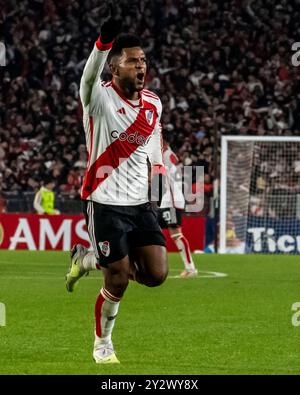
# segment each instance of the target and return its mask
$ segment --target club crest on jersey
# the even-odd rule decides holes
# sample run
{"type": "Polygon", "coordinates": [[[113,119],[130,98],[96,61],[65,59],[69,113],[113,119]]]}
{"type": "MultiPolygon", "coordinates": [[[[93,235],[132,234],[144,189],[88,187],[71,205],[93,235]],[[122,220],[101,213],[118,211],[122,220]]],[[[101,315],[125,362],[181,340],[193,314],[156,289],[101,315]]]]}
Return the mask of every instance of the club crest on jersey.
{"type": "Polygon", "coordinates": [[[100,249],[101,253],[106,257],[108,257],[110,253],[110,243],[108,241],[98,242],[100,249]]]}
{"type": "Polygon", "coordinates": [[[153,121],[154,114],[153,110],[146,110],[145,113],[146,119],[149,125],[151,125],[153,121]]]}

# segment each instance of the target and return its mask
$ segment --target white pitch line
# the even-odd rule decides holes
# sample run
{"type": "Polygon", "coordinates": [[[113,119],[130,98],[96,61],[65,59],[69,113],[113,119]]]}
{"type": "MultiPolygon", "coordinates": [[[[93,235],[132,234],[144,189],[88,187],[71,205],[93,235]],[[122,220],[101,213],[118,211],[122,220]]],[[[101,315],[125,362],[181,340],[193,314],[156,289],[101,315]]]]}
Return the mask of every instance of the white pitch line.
{"type": "MultiPolygon", "coordinates": [[[[228,276],[228,274],[220,272],[204,271],[198,271],[198,275],[190,278],[223,278],[228,276]]],[[[168,276],[168,278],[173,279],[181,278],[180,275],[171,275],[173,276],[168,276]]],[[[174,272],[175,270],[176,269],[171,269],[170,272],[174,272]]]]}
{"type": "MultiPolygon", "coordinates": [[[[42,275],[37,275],[38,271],[29,275],[16,275],[12,273],[0,273],[0,279],[28,280],[55,280],[64,279],[64,275],[58,277],[56,273],[48,272],[43,272],[42,275]]],[[[223,278],[228,276],[228,274],[220,272],[208,271],[198,271],[198,275],[190,278],[223,278]]],[[[178,275],[170,275],[166,278],[170,279],[174,279],[181,278],[179,273],[178,275]]],[[[169,273],[178,273],[178,269],[169,269],[169,273]]],[[[95,277],[90,277],[88,279],[99,280],[99,276],[95,277]]]]}

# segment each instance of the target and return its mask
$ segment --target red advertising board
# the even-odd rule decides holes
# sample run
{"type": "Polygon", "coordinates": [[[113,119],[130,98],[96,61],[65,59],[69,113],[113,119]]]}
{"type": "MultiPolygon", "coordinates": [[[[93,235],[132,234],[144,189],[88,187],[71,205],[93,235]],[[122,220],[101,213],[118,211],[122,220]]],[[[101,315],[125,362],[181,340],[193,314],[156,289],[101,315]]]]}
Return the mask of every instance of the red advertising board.
{"type": "MultiPolygon", "coordinates": [[[[17,249],[38,250],[61,250],[68,251],[76,243],[80,243],[89,248],[90,244],[85,223],[85,218],[81,215],[57,215],[15,214],[2,214],[0,216],[0,249],[8,249],[13,250],[17,249]]],[[[202,217],[183,217],[183,231],[190,243],[191,250],[202,250],[204,245],[205,225],[205,219],[202,217]]],[[[168,251],[176,251],[176,247],[168,235],[166,231],[164,231],[167,241],[167,245],[168,251]]]]}

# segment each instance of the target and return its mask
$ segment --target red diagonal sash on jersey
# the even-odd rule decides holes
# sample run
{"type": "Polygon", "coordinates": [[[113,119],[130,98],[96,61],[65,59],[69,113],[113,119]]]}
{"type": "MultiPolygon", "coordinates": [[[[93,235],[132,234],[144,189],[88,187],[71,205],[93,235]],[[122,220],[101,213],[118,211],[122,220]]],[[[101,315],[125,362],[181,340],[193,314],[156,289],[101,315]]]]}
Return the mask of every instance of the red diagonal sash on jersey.
{"type": "MultiPolygon", "coordinates": [[[[86,200],[95,189],[111,174],[105,170],[100,172],[101,168],[108,169],[106,168],[115,169],[121,164],[120,159],[127,159],[139,146],[137,141],[131,143],[126,140],[124,142],[117,139],[109,145],[106,149],[92,165],[90,166],[85,175],[82,191],[82,198],[86,200]]],[[[144,102],[145,107],[141,108],[139,113],[136,119],[125,132],[127,135],[137,132],[139,136],[145,137],[145,139],[151,135],[156,124],[157,114],[156,108],[152,103],[144,102]],[[153,110],[153,117],[151,125],[148,122],[146,118],[146,110],[153,110]]]]}

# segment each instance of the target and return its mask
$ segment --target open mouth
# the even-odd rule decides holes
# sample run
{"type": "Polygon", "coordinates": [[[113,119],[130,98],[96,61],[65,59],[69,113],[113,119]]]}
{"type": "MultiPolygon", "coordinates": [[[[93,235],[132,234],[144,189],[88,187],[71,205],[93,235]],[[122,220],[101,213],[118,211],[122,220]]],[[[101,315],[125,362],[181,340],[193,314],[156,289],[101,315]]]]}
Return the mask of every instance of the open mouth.
{"type": "Polygon", "coordinates": [[[145,74],[141,72],[142,73],[138,73],[137,76],[138,81],[143,83],[144,81],[145,74]]]}

